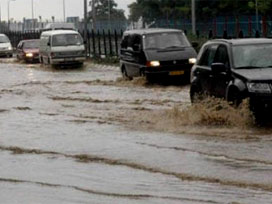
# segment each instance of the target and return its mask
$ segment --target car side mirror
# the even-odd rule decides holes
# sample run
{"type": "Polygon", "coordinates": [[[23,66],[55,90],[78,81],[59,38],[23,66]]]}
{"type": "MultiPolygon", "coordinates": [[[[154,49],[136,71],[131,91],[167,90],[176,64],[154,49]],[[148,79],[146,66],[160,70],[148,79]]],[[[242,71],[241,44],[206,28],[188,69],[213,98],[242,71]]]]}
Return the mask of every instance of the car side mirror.
{"type": "Polygon", "coordinates": [[[51,46],[50,41],[49,43],[48,41],[47,46],[51,46]]]}
{"type": "Polygon", "coordinates": [[[211,69],[213,73],[218,73],[216,74],[226,72],[226,68],[225,64],[221,63],[212,63],[211,68],[211,69]]]}

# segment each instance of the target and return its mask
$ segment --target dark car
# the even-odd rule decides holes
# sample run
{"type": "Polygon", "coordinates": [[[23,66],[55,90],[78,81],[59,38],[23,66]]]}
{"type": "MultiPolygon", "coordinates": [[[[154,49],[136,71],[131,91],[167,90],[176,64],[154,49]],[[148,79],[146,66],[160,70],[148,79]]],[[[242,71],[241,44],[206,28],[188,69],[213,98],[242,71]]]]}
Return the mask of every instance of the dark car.
{"type": "Polygon", "coordinates": [[[258,112],[267,108],[271,107],[272,103],[272,39],[235,39],[231,40],[212,40],[203,45],[200,51],[197,59],[197,63],[193,66],[191,76],[191,86],[190,91],[191,101],[194,102],[200,95],[205,94],[223,98],[237,105],[240,104],[243,99],[249,98],[251,108],[254,112],[258,112]]]}
{"type": "Polygon", "coordinates": [[[20,41],[17,47],[17,57],[19,60],[23,60],[27,62],[39,62],[39,40],[34,39],[32,40],[24,40],[20,41]]]}
{"type": "Polygon", "coordinates": [[[123,36],[121,44],[120,59],[121,72],[124,77],[131,78],[139,76],[145,76],[149,78],[156,75],[165,76],[184,76],[189,79],[192,66],[195,63],[197,54],[193,47],[191,45],[183,31],[172,29],[143,29],[141,30],[136,30],[126,31],[123,36]]]}

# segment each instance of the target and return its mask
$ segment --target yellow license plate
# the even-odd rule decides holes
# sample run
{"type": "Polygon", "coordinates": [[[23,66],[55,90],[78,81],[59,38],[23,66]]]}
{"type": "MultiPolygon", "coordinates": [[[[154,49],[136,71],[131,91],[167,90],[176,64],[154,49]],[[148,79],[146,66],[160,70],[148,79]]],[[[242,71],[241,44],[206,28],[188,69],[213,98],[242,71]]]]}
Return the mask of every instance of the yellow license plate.
{"type": "Polygon", "coordinates": [[[184,71],[172,71],[168,74],[171,76],[179,75],[183,75],[184,73],[184,71]]]}

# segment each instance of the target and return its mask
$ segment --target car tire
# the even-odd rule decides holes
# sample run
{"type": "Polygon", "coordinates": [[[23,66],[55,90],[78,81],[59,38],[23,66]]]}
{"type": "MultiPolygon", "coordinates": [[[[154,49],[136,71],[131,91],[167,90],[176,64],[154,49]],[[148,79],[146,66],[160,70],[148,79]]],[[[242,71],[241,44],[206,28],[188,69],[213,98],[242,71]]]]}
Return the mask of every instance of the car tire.
{"type": "Polygon", "coordinates": [[[199,87],[195,85],[191,85],[190,92],[190,97],[192,105],[194,103],[200,102],[199,101],[203,100],[204,96],[203,92],[200,87],[199,87]]]}
{"type": "Polygon", "coordinates": [[[242,103],[242,99],[240,95],[241,95],[239,91],[238,92],[237,88],[234,88],[230,89],[227,97],[227,101],[232,105],[235,107],[237,107],[242,103]]]}
{"type": "Polygon", "coordinates": [[[42,56],[40,56],[39,59],[40,64],[43,64],[44,63],[43,60],[42,56]]]}
{"type": "Polygon", "coordinates": [[[124,66],[122,66],[121,71],[123,79],[128,80],[132,80],[133,78],[129,76],[128,75],[126,69],[126,67],[124,66]]]}

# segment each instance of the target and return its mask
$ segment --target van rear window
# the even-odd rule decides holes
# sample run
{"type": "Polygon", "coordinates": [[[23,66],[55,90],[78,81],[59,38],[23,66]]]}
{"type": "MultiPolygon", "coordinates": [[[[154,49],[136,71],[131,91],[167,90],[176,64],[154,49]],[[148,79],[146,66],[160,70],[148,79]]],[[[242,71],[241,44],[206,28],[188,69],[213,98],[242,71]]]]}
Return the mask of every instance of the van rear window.
{"type": "Polygon", "coordinates": [[[52,45],[53,47],[58,46],[62,46],[77,45],[81,45],[83,44],[83,40],[81,36],[77,34],[60,34],[58,35],[54,35],[52,39],[52,45]]]}

